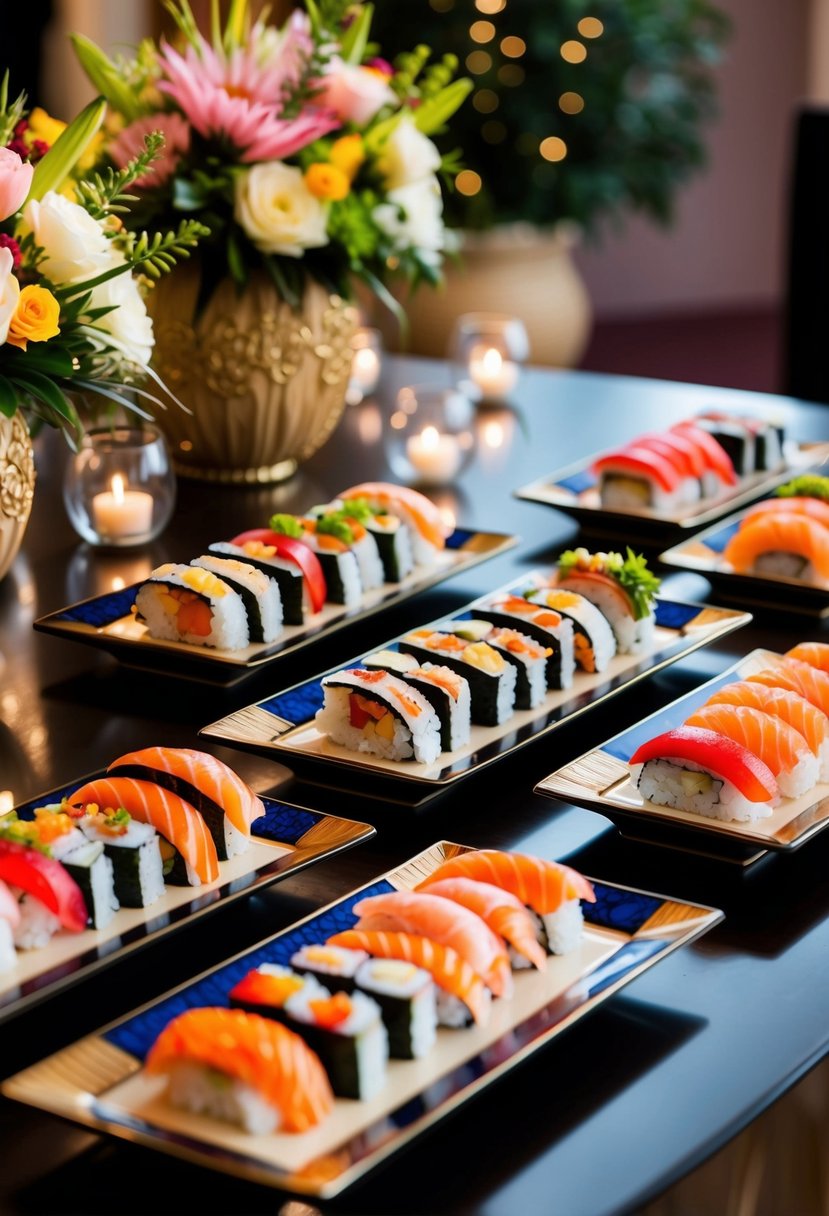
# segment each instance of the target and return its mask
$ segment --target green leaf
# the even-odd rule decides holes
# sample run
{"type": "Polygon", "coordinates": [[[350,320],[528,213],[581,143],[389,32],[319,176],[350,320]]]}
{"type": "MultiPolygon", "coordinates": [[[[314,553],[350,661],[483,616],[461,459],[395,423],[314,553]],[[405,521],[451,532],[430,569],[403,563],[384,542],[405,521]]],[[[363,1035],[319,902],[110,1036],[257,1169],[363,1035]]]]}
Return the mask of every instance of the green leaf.
{"type": "Polygon", "coordinates": [[[295,310],[300,306],[301,294],[289,280],[278,260],[273,257],[265,256],[263,260],[265,268],[282,298],[295,310]]]}
{"type": "Polygon", "coordinates": [[[34,370],[26,369],[8,378],[10,382],[31,393],[49,405],[52,410],[62,418],[71,423],[77,420],[76,411],[69,400],[55,382],[47,376],[34,370]]]}
{"type": "Polygon", "coordinates": [[[245,264],[235,232],[232,229],[228,231],[226,248],[228,268],[235,283],[240,286],[244,286],[247,280],[247,274],[245,264]]]}
{"type": "Polygon", "coordinates": [[[441,128],[460,106],[473,88],[473,82],[467,78],[461,78],[448,85],[432,98],[425,101],[414,111],[415,126],[425,135],[433,134],[441,128]]]}
{"type": "Polygon", "coordinates": [[[340,43],[340,53],[342,58],[350,64],[356,65],[362,62],[368,41],[370,28],[374,12],[373,4],[365,4],[347,30],[340,43]]]}
{"type": "Polygon", "coordinates": [[[10,418],[14,416],[19,406],[19,394],[15,389],[14,385],[5,376],[0,376],[0,412],[10,418]]]}
{"type": "Polygon", "coordinates": [[[363,267],[357,272],[360,277],[385,305],[393,315],[397,321],[400,329],[401,339],[404,343],[408,339],[409,329],[408,317],[400,302],[395,298],[380,278],[367,268],[363,267]]]}
{"type": "Polygon", "coordinates": [[[85,107],[62,133],[46,154],[38,163],[35,169],[27,201],[32,199],[39,200],[50,190],[58,190],[73,168],[84,153],[99,129],[106,110],[106,100],[100,96],[85,107]]]}
{"type": "Polygon", "coordinates": [[[70,38],[77,57],[82,67],[92,84],[111,106],[130,123],[141,115],[142,107],[136,96],[105,52],[90,39],[79,33],[71,33],[70,38]]]}
{"type": "Polygon", "coordinates": [[[245,39],[246,22],[248,5],[247,0],[231,0],[224,35],[224,50],[228,54],[242,45],[245,39]]]}
{"type": "MultiPolygon", "coordinates": [[[[64,350],[50,349],[46,346],[41,346],[31,343],[25,353],[21,351],[18,357],[20,361],[20,371],[25,361],[25,369],[37,371],[47,374],[53,377],[71,377],[73,370],[72,358],[64,350]]],[[[11,368],[12,373],[16,374],[18,370],[17,359],[11,368]]]]}

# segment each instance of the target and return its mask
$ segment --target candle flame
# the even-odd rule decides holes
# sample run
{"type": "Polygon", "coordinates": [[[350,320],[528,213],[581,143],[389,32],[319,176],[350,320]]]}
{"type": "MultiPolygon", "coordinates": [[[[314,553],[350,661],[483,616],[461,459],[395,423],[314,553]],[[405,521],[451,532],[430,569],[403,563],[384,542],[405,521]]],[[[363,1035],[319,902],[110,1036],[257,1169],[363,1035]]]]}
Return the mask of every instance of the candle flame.
{"type": "Polygon", "coordinates": [[[115,502],[120,504],[124,502],[125,483],[124,478],[121,474],[114,474],[111,483],[112,494],[115,502]]]}
{"type": "Polygon", "coordinates": [[[15,805],[13,791],[6,789],[4,790],[0,790],[0,814],[4,814],[12,810],[15,805]]]}
{"type": "Polygon", "coordinates": [[[485,352],[482,359],[483,372],[488,377],[497,376],[501,373],[503,362],[503,358],[500,351],[495,348],[488,348],[485,352]]]}
{"type": "Polygon", "coordinates": [[[439,433],[436,427],[430,425],[425,427],[421,435],[423,449],[428,451],[437,450],[440,438],[439,433]]]}

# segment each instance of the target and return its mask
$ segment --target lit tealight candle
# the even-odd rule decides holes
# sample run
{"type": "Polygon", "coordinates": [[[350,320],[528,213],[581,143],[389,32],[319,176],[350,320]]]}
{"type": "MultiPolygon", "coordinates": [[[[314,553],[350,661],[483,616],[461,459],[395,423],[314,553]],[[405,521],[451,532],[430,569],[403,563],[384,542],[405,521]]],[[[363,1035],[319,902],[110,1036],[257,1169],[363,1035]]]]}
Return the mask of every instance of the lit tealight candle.
{"type": "Polygon", "coordinates": [[[144,491],[126,490],[123,475],[115,474],[112,478],[110,490],[95,495],[92,501],[93,525],[102,539],[117,540],[144,535],[151,531],[153,510],[153,497],[144,491]]]}
{"type": "Polygon", "coordinates": [[[518,365],[510,360],[505,358],[497,348],[478,345],[472,348],[469,358],[469,373],[471,378],[481,391],[485,399],[493,401],[504,400],[517,383],[519,372],[518,365]]]}
{"type": "Polygon", "coordinates": [[[375,331],[367,329],[356,332],[353,342],[354,350],[347,393],[347,399],[350,404],[357,404],[365,397],[374,392],[379,381],[380,369],[379,339],[375,331]]]}
{"type": "Polygon", "coordinates": [[[462,463],[462,452],[459,442],[454,436],[440,433],[435,426],[429,425],[420,433],[409,437],[406,442],[406,451],[410,463],[425,481],[437,484],[445,483],[451,481],[459,471],[462,463]]]}

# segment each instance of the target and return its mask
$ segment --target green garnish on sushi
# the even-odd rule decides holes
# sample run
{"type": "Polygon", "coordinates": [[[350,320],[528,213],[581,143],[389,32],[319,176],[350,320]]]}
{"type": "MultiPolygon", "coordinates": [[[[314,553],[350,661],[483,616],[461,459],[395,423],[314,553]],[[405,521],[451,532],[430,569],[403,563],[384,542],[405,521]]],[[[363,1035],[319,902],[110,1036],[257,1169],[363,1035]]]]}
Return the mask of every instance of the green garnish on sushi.
{"type": "Polygon", "coordinates": [[[0,820],[0,839],[29,847],[46,856],[50,856],[50,850],[41,840],[35,822],[20,820],[15,812],[11,812],[0,820]]]}
{"type": "Polygon", "coordinates": [[[271,516],[269,523],[270,529],[279,534],[298,539],[302,538],[304,534],[302,526],[294,515],[278,513],[271,516]]]}
{"type": "Polygon", "coordinates": [[[801,474],[790,481],[778,487],[775,491],[775,495],[781,497],[812,497],[829,502],[829,477],[816,474],[801,474]]]}
{"type": "Polygon", "coordinates": [[[645,618],[652,612],[654,600],[662,582],[648,567],[646,558],[640,554],[636,555],[628,545],[625,556],[616,551],[591,553],[585,548],[564,551],[560,556],[558,566],[562,577],[577,573],[603,575],[615,579],[627,594],[632,604],[634,619],[639,620],[645,618]]]}
{"type": "Polygon", "coordinates": [[[343,514],[360,523],[365,523],[377,514],[371,507],[368,499],[362,498],[344,499],[342,509],[343,514]]]}
{"type": "Polygon", "coordinates": [[[353,544],[355,538],[353,530],[345,517],[340,512],[331,512],[317,519],[316,529],[319,534],[331,535],[348,545],[353,544]]]}

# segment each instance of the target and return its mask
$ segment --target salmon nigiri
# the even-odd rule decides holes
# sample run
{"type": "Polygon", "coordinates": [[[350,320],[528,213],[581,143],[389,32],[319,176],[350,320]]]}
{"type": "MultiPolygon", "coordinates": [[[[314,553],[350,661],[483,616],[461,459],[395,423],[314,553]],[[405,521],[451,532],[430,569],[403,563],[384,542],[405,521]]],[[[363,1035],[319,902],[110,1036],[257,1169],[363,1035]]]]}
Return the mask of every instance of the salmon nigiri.
{"type": "Polygon", "coordinates": [[[738,573],[780,574],[793,577],[829,579],[829,530],[808,515],[777,511],[753,516],[745,521],[723,550],[723,559],[738,573]]]}
{"type": "Polygon", "coordinates": [[[752,680],[742,680],[727,684],[708,698],[707,705],[727,704],[750,707],[783,719],[804,737],[814,755],[818,758],[821,768],[821,780],[829,780],[829,718],[801,694],[792,690],[779,687],[768,687],[752,680]]]}
{"type": "Polygon", "coordinates": [[[483,981],[466,961],[455,950],[417,934],[351,929],[336,934],[329,938],[327,944],[365,951],[375,957],[399,959],[413,963],[430,973],[439,990],[438,1017],[441,1024],[459,1026],[466,1024],[469,1014],[477,1024],[485,1024],[489,1016],[490,993],[483,981]]]}
{"type": "Polygon", "coordinates": [[[430,878],[419,884],[416,890],[441,896],[471,910],[483,919],[492,931],[508,942],[511,949],[513,966],[519,968],[531,964],[540,969],[546,965],[546,954],[538,939],[536,925],[524,904],[513,894],[492,884],[463,877],[436,879],[430,878]]]}
{"type": "Polygon", "coordinates": [[[397,891],[366,898],[356,903],[353,910],[359,918],[355,928],[359,930],[398,931],[423,935],[431,940],[452,948],[468,962],[496,996],[510,996],[512,989],[511,969],[507,952],[502,941],[476,913],[438,895],[405,891],[397,891]]]}
{"type": "MultiPolygon", "coordinates": [[[[798,644],[786,652],[786,658],[799,660],[825,672],[829,672],[829,643],[812,641],[798,644]]],[[[826,507],[829,511],[829,503],[825,503],[826,507]]]]}
{"type": "Polygon", "coordinates": [[[107,771],[111,776],[130,777],[151,781],[177,794],[196,808],[206,818],[222,859],[243,851],[253,822],[266,812],[262,801],[230,767],[211,754],[187,748],[150,747],[123,755],[110,764],[107,771]]]}
{"type": "Polygon", "coordinates": [[[188,882],[192,885],[214,882],[219,876],[218,856],[215,844],[202,815],[191,805],[177,795],[151,782],[125,777],[105,777],[91,780],[73,793],[69,799],[71,805],[80,807],[93,803],[102,808],[125,809],[134,819],[151,824],[178,852],[185,861],[188,882]]]}
{"type": "Polygon", "coordinates": [[[747,676],[748,680],[774,687],[782,687],[798,692],[829,717],[829,673],[793,657],[782,657],[774,661],[771,667],[753,675],[747,676]]]}
{"type": "Polygon", "coordinates": [[[297,1034],[271,1019],[234,1009],[208,1007],[191,1009],[177,1016],[163,1029],[147,1055],[145,1067],[148,1074],[168,1077],[168,1098],[174,1105],[241,1124],[249,1133],[262,1134],[275,1131],[302,1132],[318,1124],[333,1109],[333,1095],[328,1078],[318,1057],[297,1034]],[[216,1084],[216,1072],[227,1080],[223,1085],[216,1084]]]}
{"type": "Polygon", "coordinates": [[[686,725],[715,731],[743,745],[760,758],[775,776],[781,793],[788,797],[798,797],[816,784],[819,774],[818,762],[803,736],[781,718],[751,707],[720,704],[703,706],[687,718],[686,725]]]}
{"type": "Polygon", "coordinates": [[[537,915],[545,932],[547,948],[552,953],[565,953],[580,941],[583,923],[579,900],[595,901],[595,895],[591,883],[571,867],[525,854],[489,849],[465,852],[449,859],[435,870],[431,878],[435,881],[445,878],[462,877],[488,882],[514,895],[537,915]]]}
{"type": "Polygon", "coordinates": [[[770,513],[774,514],[783,513],[806,515],[816,520],[825,527],[829,527],[829,503],[824,500],[812,497],[793,497],[780,497],[764,500],[747,509],[743,516],[743,520],[770,513]]]}

